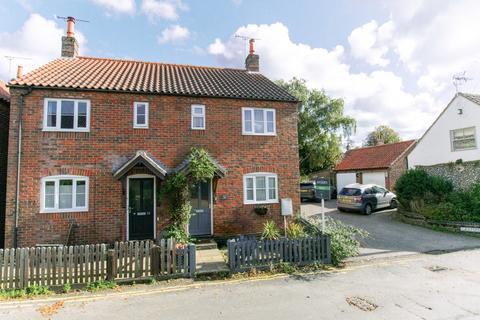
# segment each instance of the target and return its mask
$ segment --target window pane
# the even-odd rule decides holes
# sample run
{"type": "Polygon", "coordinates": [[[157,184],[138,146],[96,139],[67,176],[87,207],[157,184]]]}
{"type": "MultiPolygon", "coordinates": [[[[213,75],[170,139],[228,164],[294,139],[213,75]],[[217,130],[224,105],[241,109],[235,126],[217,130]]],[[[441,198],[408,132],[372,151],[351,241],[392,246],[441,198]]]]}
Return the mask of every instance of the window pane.
{"type": "Polygon", "coordinates": [[[267,121],[272,122],[274,121],[274,112],[272,111],[268,111],[266,112],[267,114],[267,121]]]}
{"type": "Polygon", "coordinates": [[[267,132],[272,133],[274,132],[274,112],[272,111],[267,111],[267,132]]]}
{"type": "Polygon", "coordinates": [[[259,201],[265,201],[266,199],[266,190],[264,189],[257,189],[256,194],[256,200],[259,201]]]}
{"type": "Polygon", "coordinates": [[[65,209],[72,208],[72,195],[73,185],[72,180],[60,180],[59,193],[59,208],[61,209],[65,209]]]}
{"type": "Polygon", "coordinates": [[[84,102],[79,102],[78,105],[78,114],[77,127],[80,128],[86,128],[87,118],[87,104],[84,102]]]}
{"type": "Polygon", "coordinates": [[[244,110],[244,130],[247,132],[252,132],[252,114],[251,110],[244,110]]]}
{"type": "Polygon", "coordinates": [[[203,108],[201,107],[194,107],[194,114],[201,115],[203,115],[203,108]]]}
{"type": "Polygon", "coordinates": [[[276,178],[272,177],[269,177],[268,180],[269,196],[269,200],[275,200],[276,198],[276,178]]]}
{"type": "Polygon", "coordinates": [[[137,104],[137,115],[145,115],[146,111],[145,105],[143,104],[137,104]]]}
{"type": "Polygon", "coordinates": [[[140,125],[145,125],[146,123],[146,119],[145,115],[143,115],[137,114],[137,124],[140,125]]]}
{"type": "Polygon", "coordinates": [[[84,181],[77,181],[76,184],[76,206],[79,207],[85,207],[86,201],[86,182],[84,181]]]}
{"type": "Polygon", "coordinates": [[[266,199],[266,178],[264,177],[256,177],[256,200],[259,201],[265,201],[266,199]]]}
{"type": "Polygon", "coordinates": [[[468,129],[464,129],[464,137],[467,137],[474,136],[475,130],[474,128],[466,128],[468,129]]]}
{"type": "Polygon", "coordinates": [[[249,177],[247,178],[246,179],[246,188],[253,188],[253,178],[249,177]]]}
{"type": "Polygon", "coordinates": [[[64,129],[73,129],[74,127],[74,101],[62,101],[61,104],[61,128],[64,129]]]}
{"type": "Polygon", "coordinates": [[[55,206],[55,182],[53,181],[48,181],[46,182],[45,183],[45,195],[44,204],[45,208],[54,208],[55,206]]]}
{"type": "Polygon", "coordinates": [[[253,193],[253,189],[248,189],[247,192],[247,200],[252,201],[254,200],[253,193]]]}
{"type": "Polygon", "coordinates": [[[193,120],[193,127],[196,128],[203,128],[204,126],[204,118],[202,117],[194,117],[193,120]]]}
{"type": "Polygon", "coordinates": [[[47,112],[47,127],[56,127],[57,111],[57,102],[55,101],[48,101],[47,112]]]}
{"type": "Polygon", "coordinates": [[[255,133],[264,133],[264,114],[263,110],[254,110],[255,129],[255,133]]]}

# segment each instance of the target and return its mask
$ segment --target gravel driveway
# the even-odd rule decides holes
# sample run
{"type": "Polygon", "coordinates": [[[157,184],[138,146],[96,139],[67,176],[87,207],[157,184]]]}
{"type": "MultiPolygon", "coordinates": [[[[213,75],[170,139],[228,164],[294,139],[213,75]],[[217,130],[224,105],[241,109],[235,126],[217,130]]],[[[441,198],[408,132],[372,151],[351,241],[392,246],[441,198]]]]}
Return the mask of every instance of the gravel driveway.
{"type": "MultiPolygon", "coordinates": [[[[462,249],[475,248],[480,247],[480,238],[478,238],[450,233],[435,231],[428,229],[403,223],[394,219],[395,210],[386,210],[374,212],[372,215],[368,216],[357,213],[337,212],[335,201],[326,201],[326,211],[328,215],[345,223],[366,230],[370,234],[368,238],[361,240],[362,246],[362,255],[366,255],[378,253],[387,254],[412,253],[422,253],[438,251],[453,251],[462,249]]],[[[310,216],[320,214],[321,210],[320,204],[308,202],[310,203],[303,203],[301,209],[303,216],[310,216]]]]}

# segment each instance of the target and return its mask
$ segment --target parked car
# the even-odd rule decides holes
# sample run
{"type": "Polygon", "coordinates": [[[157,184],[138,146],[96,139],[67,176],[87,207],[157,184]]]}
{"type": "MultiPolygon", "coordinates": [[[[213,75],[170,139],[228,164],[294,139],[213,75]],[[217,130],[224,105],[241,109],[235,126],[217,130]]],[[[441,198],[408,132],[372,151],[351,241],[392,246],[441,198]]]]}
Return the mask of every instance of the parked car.
{"type": "Polygon", "coordinates": [[[374,210],[385,208],[397,208],[397,200],[395,194],[380,186],[372,184],[360,184],[356,183],[345,186],[338,194],[337,207],[339,211],[359,211],[369,216],[374,210]]]}
{"type": "Polygon", "coordinates": [[[308,182],[304,182],[300,184],[300,188],[301,198],[302,201],[307,200],[316,201],[320,201],[322,198],[326,200],[336,199],[337,195],[337,191],[335,187],[330,185],[330,183],[327,179],[323,178],[316,179],[318,180],[308,182]]]}

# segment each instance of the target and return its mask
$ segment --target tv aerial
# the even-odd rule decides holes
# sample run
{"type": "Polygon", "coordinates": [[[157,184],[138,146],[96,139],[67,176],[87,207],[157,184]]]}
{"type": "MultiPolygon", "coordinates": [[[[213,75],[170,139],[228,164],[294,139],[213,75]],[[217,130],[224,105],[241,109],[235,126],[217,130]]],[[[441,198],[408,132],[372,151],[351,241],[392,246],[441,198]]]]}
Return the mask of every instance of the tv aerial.
{"type": "Polygon", "coordinates": [[[262,39],[250,37],[242,35],[236,34],[235,33],[234,37],[240,39],[244,42],[244,56],[248,55],[247,54],[247,42],[249,41],[253,41],[260,40],[262,39]]]}
{"type": "Polygon", "coordinates": [[[8,60],[9,60],[9,75],[11,78],[11,68],[13,61],[18,60],[31,60],[33,59],[28,57],[12,56],[7,55],[3,56],[8,60]]]}
{"type": "Polygon", "coordinates": [[[455,88],[456,92],[456,94],[458,94],[460,86],[467,83],[469,81],[473,80],[473,78],[470,78],[466,77],[466,71],[464,71],[453,75],[452,78],[452,82],[455,88]]]}

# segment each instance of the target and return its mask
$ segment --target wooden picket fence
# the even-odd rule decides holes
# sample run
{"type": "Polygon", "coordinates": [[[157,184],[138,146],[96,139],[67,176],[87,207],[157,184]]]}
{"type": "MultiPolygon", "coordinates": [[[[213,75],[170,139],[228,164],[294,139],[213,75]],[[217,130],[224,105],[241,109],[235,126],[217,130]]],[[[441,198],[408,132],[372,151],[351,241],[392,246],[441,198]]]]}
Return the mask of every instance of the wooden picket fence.
{"type": "Polygon", "coordinates": [[[228,252],[228,258],[230,270],[234,272],[243,271],[253,268],[260,268],[278,264],[284,262],[296,265],[305,265],[317,262],[327,264],[331,263],[330,238],[326,234],[314,237],[308,237],[297,239],[262,240],[250,239],[232,239],[227,242],[228,252]]]}
{"type": "Polygon", "coordinates": [[[159,278],[178,277],[193,277],[195,273],[195,245],[191,244],[183,245],[177,245],[173,239],[163,239],[155,243],[151,241],[140,241],[116,242],[112,247],[104,244],[69,246],[41,247],[9,249],[0,249],[0,289],[16,289],[28,287],[34,285],[51,286],[60,286],[67,283],[72,284],[84,284],[100,280],[123,281],[134,280],[151,277],[159,278]]]}

